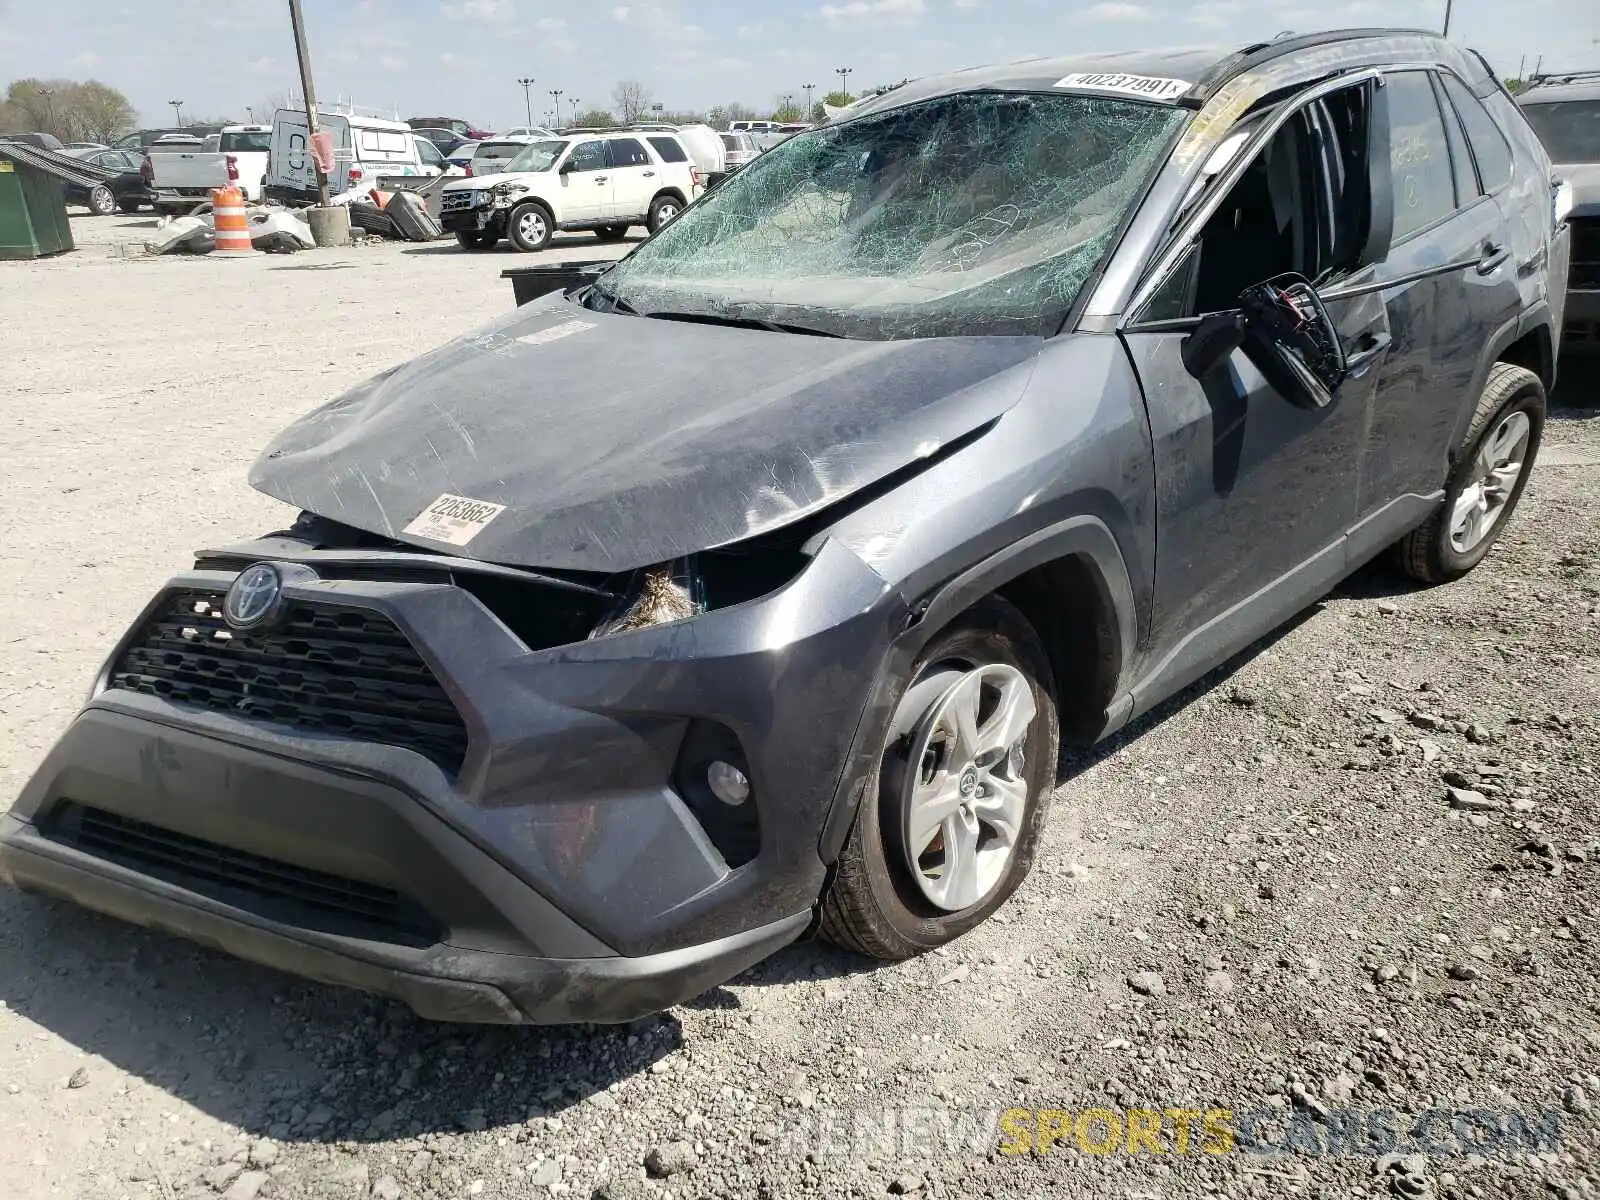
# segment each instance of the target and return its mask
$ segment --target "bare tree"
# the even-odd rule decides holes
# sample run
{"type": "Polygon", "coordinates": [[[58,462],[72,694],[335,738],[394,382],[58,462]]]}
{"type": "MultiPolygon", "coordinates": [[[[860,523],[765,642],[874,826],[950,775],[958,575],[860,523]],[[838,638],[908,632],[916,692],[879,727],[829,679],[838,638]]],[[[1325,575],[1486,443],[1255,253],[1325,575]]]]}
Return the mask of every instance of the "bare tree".
{"type": "Polygon", "coordinates": [[[73,113],[73,118],[82,139],[108,143],[135,127],[135,114],[132,106],[126,97],[115,89],[96,81],[91,80],[73,89],[69,97],[73,113]]]}
{"type": "Polygon", "coordinates": [[[653,98],[653,92],[643,84],[634,80],[624,80],[616,85],[613,92],[614,108],[623,124],[630,124],[639,120],[650,108],[653,98]]]}

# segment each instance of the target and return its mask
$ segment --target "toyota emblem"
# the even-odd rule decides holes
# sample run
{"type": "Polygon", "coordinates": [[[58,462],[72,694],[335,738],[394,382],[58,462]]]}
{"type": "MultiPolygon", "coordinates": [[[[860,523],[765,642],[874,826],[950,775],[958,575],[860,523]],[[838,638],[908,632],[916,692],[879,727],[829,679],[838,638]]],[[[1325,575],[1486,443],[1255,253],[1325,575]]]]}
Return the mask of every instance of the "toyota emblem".
{"type": "Polygon", "coordinates": [[[274,566],[264,563],[256,563],[239,574],[227,591],[223,607],[223,615],[227,624],[236,630],[246,630],[260,627],[272,621],[280,612],[282,593],[282,578],[274,566]]]}

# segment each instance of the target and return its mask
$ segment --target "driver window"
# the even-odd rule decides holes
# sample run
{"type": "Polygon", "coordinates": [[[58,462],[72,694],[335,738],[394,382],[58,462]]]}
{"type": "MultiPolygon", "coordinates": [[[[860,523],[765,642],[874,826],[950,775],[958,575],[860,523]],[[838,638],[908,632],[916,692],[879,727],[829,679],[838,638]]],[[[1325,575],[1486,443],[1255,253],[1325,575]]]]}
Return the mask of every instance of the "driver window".
{"type": "Polygon", "coordinates": [[[1255,155],[1140,315],[1143,321],[1180,319],[1234,308],[1245,288],[1280,274],[1293,273],[1315,281],[1334,272],[1359,269],[1370,223],[1367,162],[1367,107],[1365,91],[1358,86],[1330,94],[1297,110],[1255,155]]]}
{"type": "Polygon", "coordinates": [[[608,169],[609,165],[606,143],[600,139],[581,143],[571,152],[571,170],[575,172],[584,172],[608,169]]]}

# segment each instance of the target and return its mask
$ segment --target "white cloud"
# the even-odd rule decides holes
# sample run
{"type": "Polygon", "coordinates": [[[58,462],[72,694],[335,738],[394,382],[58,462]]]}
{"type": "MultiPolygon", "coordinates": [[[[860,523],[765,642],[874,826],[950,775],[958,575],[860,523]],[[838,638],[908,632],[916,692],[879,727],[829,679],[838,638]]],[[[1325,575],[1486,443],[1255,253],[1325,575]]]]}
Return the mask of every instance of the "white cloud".
{"type": "Polygon", "coordinates": [[[71,59],[68,65],[75,71],[89,72],[93,70],[102,61],[99,55],[92,52],[83,52],[71,59]]]}
{"type": "Polygon", "coordinates": [[[378,63],[381,68],[388,71],[400,71],[405,69],[408,65],[407,61],[394,55],[386,54],[379,58],[378,63]]]}
{"type": "Polygon", "coordinates": [[[611,12],[612,19],[620,23],[626,23],[629,17],[631,10],[628,6],[620,5],[613,8],[611,12]]]}
{"type": "Polygon", "coordinates": [[[981,6],[983,0],[953,0],[953,7],[959,10],[968,10],[975,9],[981,6]]]}
{"type": "Polygon", "coordinates": [[[849,0],[845,3],[826,4],[816,11],[824,20],[837,27],[864,24],[910,24],[920,20],[925,11],[925,0],[849,0]]]}
{"type": "Polygon", "coordinates": [[[490,23],[503,23],[509,21],[514,15],[512,0],[457,0],[457,3],[442,3],[439,10],[447,18],[453,20],[469,20],[490,23]]]}
{"type": "Polygon", "coordinates": [[[1130,3],[1125,0],[1104,0],[1087,9],[1079,15],[1085,20],[1101,22],[1143,22],[1151,19],[1153,15],[1151,9],[1142,4],[1130,3]]]}
{"type": "Polygon", "coordinates": [[[1240,0],[1204,0],[1192,6],[1186,19],[1191,24],[1207,28],[1220,28],[1228,25],[1242,13],[1244,7],[1240,0]]]}
{"type": "Polygon", "coordinates": [[[246,63],[244,68],[247,73],[254,75],[271,75],[281,70],[278,61],[270,56],[261,56],[246,63]]]}

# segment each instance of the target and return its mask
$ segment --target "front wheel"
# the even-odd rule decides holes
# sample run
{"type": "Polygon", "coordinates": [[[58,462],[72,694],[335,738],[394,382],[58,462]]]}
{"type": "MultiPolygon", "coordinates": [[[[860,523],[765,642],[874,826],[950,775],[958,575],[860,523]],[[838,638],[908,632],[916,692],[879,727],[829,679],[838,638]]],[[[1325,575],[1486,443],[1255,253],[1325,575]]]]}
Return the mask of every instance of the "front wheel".
{"type": "Polygon", "coordinates": [[[497,245],[499,238],[497,234],[490,230],[470,232],[465,231],[457,232],[456,237],[458,243],[462,248],[472,250],[485,250],[492,249],[497,245]]]}
{"type": "Polygon", "coordinates": [[[831,941],[869,956],[899,961],[945,944],[981,923],[1015,891],[1030,869],[1055,777],[1059,732],[1048,660],[1038,635],[1013,604],[993,596],[973,607],[958,623],[941,633],[920,657],[890,721],[877,772],[870,778],[822,907],[821,933],[831,941]]]}
{"type": "Polygon", "coordinates": [[[650,207],[647,219],[647,227],[650,233],[654,234],[664,225],[676,217],[683,208],[682,204],[675,196],[663,195],[655,198],[650,207]]]}
{"type": "Polygon", "coordinates": [[[554,221],[548,209],[538,202],[526,202],[512,211],[508,220],[508,235],[518,250],[524,252],[534,252],[542,250],[548,245],[553,235],[554,221]]]}
{"type": "Polygon", "coordinates": [[[128,215],[133,215],[139,213],[142,207],[139,201],[126,199],[118,202],[118,206],[121,212],[128,215]]]}
{"type": "Polygon", "coordinates": [[[1520,500],[1539,448],[1546,411],[1546,395],[1540,378],[1525,368],[1501,362],[1491,368],[1467,435],[1465,448],[1449,475],[1444,500],[1431,518],[1396,544],[1396,563],[1405,574],[1427,583],[1450,582],[1467,574],[1487,555],[1520,500]]]}
{"type": "Polygon", "coordinates": [[[101,183],[91,189],[88,199],[88,206],[92,213],[98,216],[106,216],[113,215],[117,209],[117,201],[111,189],[101,183]]]}

